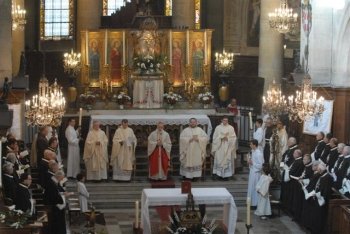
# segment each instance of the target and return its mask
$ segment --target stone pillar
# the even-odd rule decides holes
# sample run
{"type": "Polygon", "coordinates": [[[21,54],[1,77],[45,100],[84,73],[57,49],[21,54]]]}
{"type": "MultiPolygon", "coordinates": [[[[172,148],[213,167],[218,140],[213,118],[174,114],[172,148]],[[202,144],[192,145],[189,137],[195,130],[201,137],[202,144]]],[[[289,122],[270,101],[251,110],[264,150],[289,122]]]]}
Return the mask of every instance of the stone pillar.
{"type": "Polygon", "coordinates": [[[269,21],[268,15],[270,12],[274,12],[274,9],[280,7],[280,0],[261,0],[260,27],[259,53],[259,67],[258,76],[265,79],[264,94],[268,88],[270,83],[274,80],[279,84],[283,74],[283,35],[276,31],[271,29],[269,25],[269,21]]]}
{"type": "Polygon", "coordinates": [[[12,59],[11,61],[12,53],[12,28],[11,5],[11,0],[0,0],[0,44],[1,48],[0,65],[0,87],[2,87],[4,79],[4,77],[9,77],[11,80],[12,74],[12,59]]]}
{"type": "Polygon", "coordinates": [[[187,27],[190,29],[194,29],[195,25],[195,1],[193,0],[173,0],[172,11],[172,27],[174,28],[178,28],[187,27]]]}
{"type": "Polygon", "coordinates": [[[77,31],[76,35],[77,41],[76,45],[77,51],[80,51],[80,45],[81,39],[80,32],[83,30],[95,30],[99,29],[101,24],[102,8],[103,1],[97,0],[77,0],[77,31]]]}
{"type": "MultiPolygon", "coordinates": [[[[13,75],[17,75],[17,74],[19,70],[20,62],[21,52],[24,51],[25,37],[25,30],[22,30],[18,29],[14,31],[12,31],[12,70],[13,75]]],[[[24,9],[24,0],[16,0],[16,4],[19,5],[20,5],[21,9],[24,9]]]]}

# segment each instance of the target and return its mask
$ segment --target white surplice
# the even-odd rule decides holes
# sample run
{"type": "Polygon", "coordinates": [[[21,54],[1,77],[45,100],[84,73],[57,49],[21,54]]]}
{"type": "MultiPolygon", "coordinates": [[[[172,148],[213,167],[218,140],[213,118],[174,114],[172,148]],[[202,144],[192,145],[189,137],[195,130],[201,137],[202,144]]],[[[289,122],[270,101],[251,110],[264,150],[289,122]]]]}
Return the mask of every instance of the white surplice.
{"type": "Polygon", "coordinates": [[[234,172],[234,160],[236,157],[236,144],[237,138],[234,129],[231,125],[228,124],[226,125],[221,124],[216,127],[213,137],[212,150],[212,154],[214,157],[213,173],[221,177],[231,177],[234,172]],[[227,140],[223,140],[226,136],[227,140]]]}
{"type": "MultiPolygon", "coordinates": [[[[160,131],[157,129],[150,134],[148,138],[148,156],[152,156],[151,155],[158,146],[158,140],[161,140],[162,144],[163,149],[164,148],[169,160],[170,160],[170,156],[172,144],[171,141],[169,134],[166,131],[162,130],[160,131]]],[[[163,170],[162,163],[161,159],[162,161],[161,155],[159,155],[158,162],[158,166],[159,170],[158,174],[153,176],[149,173],[149,178],[156,180],[164,180],[168,179],[166,174],[163,170]]]]}
{"type": "Polygon", "coordinates": [[[111,164],[113,168],[113,179],[116,180],[128,181],[131,180],[131,176],[133,168],[135,161],[135,151],[137,142],[136,137],[132,129],[128,127],[124,129],[122,126],[117,129],[113,138],[113,144],[111,158],[111,164]]]}
{"type": "Polygon", "coordinates": [[[262,174],[256,186],[256,191],[258,192],[258,196],[259,196],[257,208],[255,212],[253,213],[259,216],[266,216],[271,215],[271,209],[269,195],[269,187],[272,180],[271,176],[269,175],[262,174]]]}
{"type": "Polygon", "coordinates": [[[79,132],[69,125],[66,129],[65,134],[68,144],[68,150],[67,171],[67,177],[71,177],[75,178],[80,171],[80,158],[79,137],[79,132]]]}
{"type": "Polygon", "coordinates": [[[108,155],[107,151],[108,139],[104,131],[100,130],[102,129],[96,130],[92,129],[88,134],[85,144],[84,150],[84,154],[83,158],[86,166],[87,180],[96,180],[107,179],[107,173],[108,155]],[[95,144],[100,141],[99,145],[95,144]]]}
{"type": "Polygon", "coordinates": [[[79,195],[79,200],[81,212],[87,212],[88,210],[88,205],[89,193],[86,188],[85,184],[82,182],[78,181],[77,184],[77,191],[79,195]]]}
{"type": "Polygon", "coordinates": [[[253,134],[253,139],[256,139],[258,142],[258,148],[263,152],[265,140],[264,137],[264,129],[262,127],[258,127],[260,128],[257,128],[255,132],[253,134]]]}
{"type": "Polygon", "coordinates": [[[206,148],[208,141],[208,137],[206,133],[199,127],[187,127],[181,132],[180,137],[180,175],[184,176],[191,179],[195,177],[201,177],[202,173],[202,164],[205,159],[206,155],[206,148]],[[199,142],[195,141],[189,142],[194,136],[198,136],[198,141],[199,142]]]}
{"type": "Polygon", "coordinates": [[[247,198],[248,197],[252,198],[251,199],[251,205],[253,206],[257,206],[258,200],[258,194],[256,190],[256,186],[261,176],[262,164],[263,166],[264,160],[263,153],[261,152],[259,148],[258,148],[254,150],[253,149],[251,155],[252,165],[250,165],[249,170],[248,192],[247,198]]]}

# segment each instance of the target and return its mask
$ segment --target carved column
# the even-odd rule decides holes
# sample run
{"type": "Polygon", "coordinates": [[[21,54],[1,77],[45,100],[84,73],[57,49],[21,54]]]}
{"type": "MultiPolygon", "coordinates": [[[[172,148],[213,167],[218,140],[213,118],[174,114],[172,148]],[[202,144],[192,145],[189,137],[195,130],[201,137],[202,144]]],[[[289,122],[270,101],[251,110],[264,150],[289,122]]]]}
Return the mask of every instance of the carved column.
{"type": "Polygon", "coordinates": [[[11,80],[12,72],[12,32],[12,28],[11,5],[11,0],[0,0],[0,43],[1,47],[0,66],[0,87],[2,87],[4,79],[4,77],[9,77],[11,80]]]}
{"type": "MultiPolygon", "coordinates": [[[[24,30],[20,30],[18,29],[12,32],[12,41],[13,45],[12,52],[12,70],[14,75],[18,75],[17,74],[19,70],[21,53],[24,49],[25,40],[24,35],[25,34],[24,30]]],[[[22,10],[23,8],[24,10],[24,0],[16,0],[16,4],[20,6],[22,10]]]]}
{"type": "Polygon", "coordinates": [[[173,0],[172,13],[172,27],[174,28],[178,28],[187,27],[192,30],[195,26],[195,1],[193,0],[173,0]]]}
{"type": "Polygon", "coordinates": [[[274,9],[280,7],[280,0],[261,0],[260,28],[259,55],[259,67],[258,76],[265,79],[264,94],[268,88],[270,83],[275,79],[278,84],[283,74],[283,35],[278,32],[271,29],[269,25],[268,17],[268,13],[274,12],[274,9]]]}

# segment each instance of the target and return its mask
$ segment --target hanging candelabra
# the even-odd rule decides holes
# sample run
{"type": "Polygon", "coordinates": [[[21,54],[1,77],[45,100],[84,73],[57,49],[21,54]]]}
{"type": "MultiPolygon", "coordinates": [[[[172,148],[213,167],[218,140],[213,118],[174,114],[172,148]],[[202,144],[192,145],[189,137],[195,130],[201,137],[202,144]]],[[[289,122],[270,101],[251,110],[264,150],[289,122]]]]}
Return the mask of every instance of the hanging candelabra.
{"type": "Polygon", "coordinates": [[[271,83],[268,90],[267,91],[267,97],[263,96],[263,111],[270,116],[273,120],[277,120],[279,116],[283,115],[288,113],[287,102],[284,95],[282,95],[281,89],[280,85],[275,83],[275,81],[273,81],[272,85],[271,83]]]}
{"type": "Polygon", "coordinates": [[[279,32],[284,34],[293,31],[297,26],[298,28],[298,15],[297,13],[293,13],[293,9],[292,8],[288,8],[288,5],[287,0],[281,0],[281,2],[280,7],[275,9],[275,11],[268,14],[270,27],[275,30],[279,32]]]}
{"type": "Polygon", "coordinates": [[[226,74],[230,72],[234,69],[234,53],[228,53],[223,50],[223,53],[216,53],[215,56],[215,70],[223,74],[226,74]]]}
{"type": "Polygon", "coordinates": [[[54,84],[50,86],[48,80],[44,77],[39,80],[39,90],[38,94],[33,96],[31,100],[27,100],[25,103],[25,115],[26,121],[28,125],[34,125],[45,126],[49,125],[53,127],[58,127],[61,123],[62,118],[65,112],[65,106],[66,102],[62,92],[62,87],[57,84],[57,80],[55,80],[54,84]]]}
{"type": "Polygon", "coordinates": [[[69,74],[74,76],[75,75],[80,71],[81,67],[81,53],[77,53],[73,52],[73,48],[70,53],[65,53],[64,56],[63,63],[64,61],[63,67],[64,65],[64,71],[69,74]]]}
{"type": "Polygon", "coordinates": [[[26,23],[26,10],[21,8],[19,4],[16,4],[16,1],[13,1],[12,8],[12,30],[14,30],[14,31],[18,29],[21,30],[23,30],[26,23]]]}

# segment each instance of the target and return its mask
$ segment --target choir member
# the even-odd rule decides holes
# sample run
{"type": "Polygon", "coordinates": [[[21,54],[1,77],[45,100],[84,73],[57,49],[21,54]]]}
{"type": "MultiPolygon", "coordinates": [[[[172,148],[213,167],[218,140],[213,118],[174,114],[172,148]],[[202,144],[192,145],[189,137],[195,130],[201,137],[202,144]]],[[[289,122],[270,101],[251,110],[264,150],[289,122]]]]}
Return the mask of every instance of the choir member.
{"type": "Polygon", "coordinates": [[[256,186],[256,188],[259,197],[258,202],[257,208],[254,214],[260,216],[263,220],[268,218],[265,216],[270,216],[271,214],[271,208],[269,196],[269,190],[270,184],[273,180],[270,175],[269,164],[264,164],[262,171],[262,174],[256,186]]]}
{"type": "Polygon", "coordinates": [[[47,137],[48,133],[48,126],[42,126],[41,128],[40,126],[39,132],[37,136],[36,143],[36,148],[35,150],[37,153],[36,161],[38,162],[42,161],[41,160],[44,156],[44,152],[48,147],[48,141],[47,137]]]}
{"type": "Polygon", "coordinates": [[[45,184],[46,182],[45,178],[48,170],[49,168],[49,161],[52,161],[50,160],[56,161],[56,154],[50,150],[45,150],[44,152],[44,156],[40,161],[38,164],[39,178],[39,184],[43,187],[45,188],[45,184]]]}
{"type": "Polygon", "coordinates": [[[100,123],[94,120],[92,128],[89,132],[85,142],[84,153],[83,159],[85,163],[87,175],[87,180],[96,180],[107,179],[108,152],[107,151],[108,139],[104,131],[100,130],[100,123]]]}
{"type": "Polygon", "coordinates": [[[85,179],[86,179],[84,174],[80,173],[78,173],[76,177],[77,179],[77,189],[79,197],[79,201],[81,212],[87,212],[88,210],[88,205],[89,193],[86,188],[85,183],[85,179]]]}
{"type": "Polygon", "coordinates": [[[264,136],[265,140],[263,153],[264,155],[264,161],[265,163],[269,163],[270,159],[270,141],[272,136],[273,130],[273,126],[272,119],[271,117],[267,117],[265,121],[264,136]]]}
{"type": "MultiPolygon", "coordinates": [[[[55,142],[56,144],[53,148],[56,154],[57,160],[60,163],[62,163],[62,160],[60,150],[58,138],[56,130],[50,126],[48,126],[48,133],[46,137],[49,142],[51,138],[54,137],[56,138],[57,142],[55,142]]],[[[50,147],[49,145],[48,149],[50,147]]]]}
{"type": "Polygon", "coordinates": [[[342,153],[344,158],[338,167],[337,171],[335,171],[335,179],[334,186],[336,189],[340,189],[342,186],[343,179],[346,177],[348,169],[350,168],[350,146],[345,146],[342,153]]]}
{"type": "Polygon", "coordinates": [[[212,150],[212,154],[214,157],[213,174],[218,176],[222,178],[226,178],[231,177],[234,173],[234,161],[236,157],[236,144],[237,138],[234,129],[228,122],[228,118],[224,117],[221,124],[216,127],[214,133],[213,137],[212,150]]]}
{"type": "MultiPolygon", "coordinates": [[[[282,161],[282,156],[286,151],[288,149],[288,145],[287,143],[288,139],[288,135],[285,129],[285,126],[280,119],[279,121],[278,119],[276,128],[277,126],[278,144],[277,142],[278,148],[276,149],[278,152],[277,156],[275,159],[274,156],[271,152],[270,159],[270,165],[275,165],[279,166],[282,161]]],[[[270,146],[274,145],[273,139],[271,136],[270,145],[270,146]]]]}
{"type": "Polygon", "coordinates": [[[18,186],[17,186],[15,198],[15,209],[18,210],[29,213],[31,215],[35,214],[34,213],[35,207],[35,200],[32,199],[31,191],[29,191],[29,188],[32,182],[32,176],[26,173],[22,173],[20,177],[20,182],[18,186]]]}
{"type": "Polygon", "coordinates": [[[336,138],[331,138],[330,143],[330,148],[331,146],[330,152],[327,158],[327,163],[326,163],[328,167],[328,171],[330,171],[332,170],[334,166],[336,161],[337,161],[339,155],[338,148],[338,139],[336,138]]]}
{"type": "Polygon", "coordinates": [[[248,196],[251,200],[251,206],[256,207],[258,203],[258,194],[256,190],[256,186],[260,178],[261,174],[262,167],[264,162],[263,154],[258,147],[258,141],[254,139],[250,142],[251,154],[251,155],[248,161],[249,165],[249,176],[248,187],[248,191],[247,198],[248,196]]]}
{"type": "MultiPolygon", "coordinates": [[[[9,163],[6,163],[3,167],[3,174],[2,178],[3,188],[3,194],[5,198],[10,199],[12,200],[7,202],[13,203],[15,198],[15,194],[17,185],[18,185],[15,180],[13,175],[14,171],[13,165],[9,163]]],[[[12,204],[7,204],[10,205],[12,204]]]]}
{"type": "Polygon", "coordinates": [[[55,174],[56,172],[60,170],[59,165],[55,160],[49,160],[48,163],[48,170],[45,172],[43,180],[43,184],[42,187],[45,188],[46,188],[49,183],[50,183],[52,178],[55,174]]]}
{"type": "Polygon", "coordinates": [[[326,143],[323,139],[325,138],[325,134],[322,132],[318,132],[316,136],[317,145],[316,145],[315,149],[311,155],[312,159],[312,161],[318,160],[321,156],[324,149],[326,145],[326,143]]]}
{"type": "Polygon", "coordinates": [[[132,129],[128,125],[128,120],[124,118],[121,122],[121,126],[119,126],[114,135],[113,140],[113,144],[111,158],[111,164],[113,168],[113,180],[126,181],[130,181],[134,163],[135,165],[135,151],[137,143],[137,140],[132,129]]]}
{"type": "MultiPolygon", "coordinates": [[[[314,174],[314,171],[317,170],[313,168],[313,164],[311,155],[307,154],[305,154],[303,158],[304,168],[304,170],[301,177],[300,178],[300,183],[303,184],[307,185],[310,181],[310,180],[314,174]]],[[[316,162],[318,162],[317,160],[316,162]]]]}
{"type": "Polygon", "coordinates": [[[170,156],[172,144],[169,134],[164,130],[164,125],[162,122],[158,122],[157,129],[150,134],[148,138],[148,146],[149,168],[149,178],[153,180],[166,180],[167,178],[170,161],[170,156]]]}
{"type": "Polygon", "coordinates": [[[208,143],[208,137],[206,133],[199,127],[196,125],[198,124],[197,119],[191,118],[189,122],[189,126],[182,131],[180,135],[180,147],[179,145],[180,151],[180,175],[186,178],[191,179],[201,177],[202,173],[202,166],[206,156],[206,147],[208,143]]]}
{"type": "Polygon", "coordinates": [[[19,182],[19,172],[18,174],[20,167],[20,166],[16,156],[15,153],[8,153],[6,157],[5,164],[8,163],[6,164],[11,164],[13,168],[13,173],[12,175],[16,184],[20,183],[19,182]]]}
{"type": "Polygon", "coordinates": [[[256,130],[255,131],[253,134],[253,139],[256,139],[258,142],[258,148],[263,152],[265,140],[264,142],[264,131],[262,126],[263,124],[263,120],[261,119],[257,119],[255,123],[256,130]]]}
{"type": "Polygon", "coordinates": [[[68,125],[65,131],[65,136],[67,140],[68,144],[68,150],[67,171],[67,177],[70,178],[75,178],[80,171],[80,150],[79,146],[80,138],[80,126],[76,131],[75,126],[76,122],[74,118],[69,118],[68,123],[68,125]]]}
{"type": "Polygon", "coordinates": [[[326,144],[322,153],[320,157],[320,160],[325,164],[327,163],[327,159],[329,155],[331,148],[330,143],[331,137],[332,139],[332,135],[333,134],[330,133],[326,134],[326,135],[323,140],[325,143],[326,144]]]}
{"type": "Polygon", "coordinates": [[[337,159],[334,165],[334,166],[331,171],[330,170],[332,177],[333,175],[335,182],[336,180],[336,178],[334,177],[337,171],[338,171],[341,164],[344,159],[344,155],[343,152],[345,146],[347,146],[343,143],[339,143],[337,148],[338,154],[339,154],[337,159]]]}

